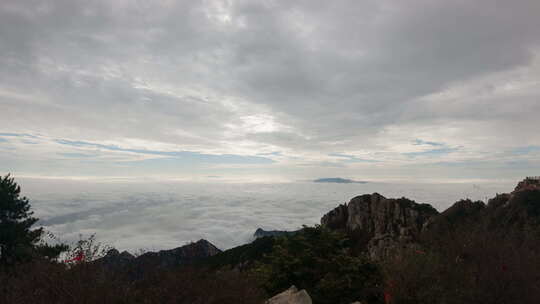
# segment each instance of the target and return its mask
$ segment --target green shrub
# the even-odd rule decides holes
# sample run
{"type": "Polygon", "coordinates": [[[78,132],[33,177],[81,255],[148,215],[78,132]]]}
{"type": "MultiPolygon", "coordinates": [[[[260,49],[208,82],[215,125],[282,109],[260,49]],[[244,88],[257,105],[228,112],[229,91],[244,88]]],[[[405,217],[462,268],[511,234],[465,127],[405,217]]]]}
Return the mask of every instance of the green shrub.
{"type": "Polygon", "coordinates": [[[257,263],[253,270],[254,275],[259,279],[264,289],[271,295],[278,293],[294,285],[301,289],[306,289],[316,303],[350,303],[357,300],[366,300],[370,302],[380,301],[382,277],[378,268],[375,264],[369,262],[365,257],[352,255],[349,246],[349,241],[343,233],[330,230],[320,226],[306,227],[300,232],[293,235],[281,237],[276,239],[272,252],[261,261],[257,263]]]}

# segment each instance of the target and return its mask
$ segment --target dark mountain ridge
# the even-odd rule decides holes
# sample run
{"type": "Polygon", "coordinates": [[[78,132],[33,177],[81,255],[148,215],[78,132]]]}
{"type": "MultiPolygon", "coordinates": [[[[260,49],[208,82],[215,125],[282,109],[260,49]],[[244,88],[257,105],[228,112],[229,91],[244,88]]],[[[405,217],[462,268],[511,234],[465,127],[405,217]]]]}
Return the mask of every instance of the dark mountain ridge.
{"type": "Polygon", "coordinates": [[[194,264],[203,259],[213,256],[222,252],[221,250],[206,240],[202,239],[198,241],[183,246],[168,250],[163,250],[156,252],[147,252],[136,257],[126,251],[120,253],[115,249],[109,250],[105,256],[95,261],[94,263],[103,265],[106,269],[113,270],[130,270],[135,277],[140,277],[142,270],[170,269],[181,266],[194,264]],[[135,273],[131,270],[137,270],[135,273]]]}

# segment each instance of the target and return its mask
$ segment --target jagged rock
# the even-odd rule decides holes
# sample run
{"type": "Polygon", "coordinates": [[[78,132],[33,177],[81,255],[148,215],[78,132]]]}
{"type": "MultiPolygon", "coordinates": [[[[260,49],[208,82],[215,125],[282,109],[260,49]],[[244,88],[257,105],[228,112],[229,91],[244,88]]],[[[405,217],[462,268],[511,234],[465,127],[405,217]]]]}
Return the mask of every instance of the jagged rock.
{"type": "Polygon", "coordinates": [[[388,199],[377,193],[373,193],[355,197],[346,205],[341,205],[322,217],[321,224],[332,229],[345,229],[349,231],[358,232],[366,236],[367,242],[367,249],[370,256],[375,259],[386,257],[397,248],[405,246],[418,240],[420,234],[424,226],[430,218],[439,214],[434,208],[427,204],[419,204],[405,198],[397,199],[388,199]]]}
{"type": "Polygon", "coordinates": [[[297,232],[295,231],[290,231],[270,230],[263,230],[262,228],[258,228],[255,232],[253,236],[255,239],[268,236],[279,236],[291,234],[297,232]]]}
{"type": "Polygon", "coordinates": [[[513,192],[509,194],[499,194],[488,202],[487,207],[482,201],[460,200],[440,214],[428,204],[418,204],[413,201],[403,198],[399,199],[388,199],[377,193],[364,195],[355,197],[347,204],[340,205],[322,217],[321,224],[332,229],[341,229],[347,231],[360,242],[360,248],[365,248],[371,258],[378,259],[387,257],[398,249],[405,247],[419,248],[423,241],[431,241],[444,240],[449,234],[465,227],[492,230],[538,231],[540,236],[540,177],[528,177],[519,183],[513,192]]]}
{"type": "Polygon", "coordinates": [[[337,207],[329,212],[330,213],[325,214],[321,220],[321,224],[332,229],[341,229],[346,228],[348,217],[348,209],[346,204],[342,204],[337,207]]]}
{"type": "Polygon", "coordinates": [[[265,304],[312,304],[311,298],[306,290],[302,290],[298,291],[298,289],[294,285],[285,291],[281,293],[276,295],[265,302],[265,304]]]}

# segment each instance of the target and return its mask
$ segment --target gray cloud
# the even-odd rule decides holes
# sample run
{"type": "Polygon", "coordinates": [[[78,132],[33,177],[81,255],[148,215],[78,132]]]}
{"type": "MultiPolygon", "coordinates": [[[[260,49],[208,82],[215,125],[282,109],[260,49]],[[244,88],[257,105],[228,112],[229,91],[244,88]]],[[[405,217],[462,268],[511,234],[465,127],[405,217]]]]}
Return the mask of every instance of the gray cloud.
{"type": "MultiPolygon", "coordinates": [[[[538,101],[540,84],[540,4],[536,1],[372,1],[295,1],[291,2],[215,1],[164,1],[144,2],[62,0],[58,1],[3,1],[0,7],[0,132],[20,133],[116,146],[126,150],[138,149],[252,156],[280,151],[279,155],[267,154],[277,162],[273,165],[244,169],[253,175],[271,171],[278,166],[296,178],[317,172],[307,168],[333,162],[337,152],[371,162],[372,169],[428,164],[433,162],[504,161],[504,154],[520,147],[540,145],[540,137],[535,129],[540,106],[538,101]],[[432,142],[442,144],[450,153],[439,153],[434,161],[432,142]]],[[[85,167],[89,150],[65,151],[45,140],[30,149],[21,142],[12,143],[3,138],[0,148],[17,151],[0,157],[0,169],[28,175],[64,175],[68,172],[97,175],[129,174],[130,170],[119,170],[109,162],[94,164],[91,171],[85,167]],[[72,160],[46,165],[42,160],[44,153],[71,153],[72,160]]],[[[147,161],[138,165],[154,175],[163,168],[149,166],[147,161]]],[[[201,175],[228,173],[207,165],[201,175]]],[[[523,171],[506,168],[503,174],[515,177],[523,171]]],[[[352,171],[364,164],[349,162],[344,165],[352,171]]],[[[125,161],[135,161],[125,155],[107,155],[125,161]]],[[[448,171],[441,168],[435,176],[446,176],[448,171]]],[[[537,159],[529,155],[528,161],[536,164],[537,159]]],[[[181,169],[177,174],[192,174],[181,169]]]]}

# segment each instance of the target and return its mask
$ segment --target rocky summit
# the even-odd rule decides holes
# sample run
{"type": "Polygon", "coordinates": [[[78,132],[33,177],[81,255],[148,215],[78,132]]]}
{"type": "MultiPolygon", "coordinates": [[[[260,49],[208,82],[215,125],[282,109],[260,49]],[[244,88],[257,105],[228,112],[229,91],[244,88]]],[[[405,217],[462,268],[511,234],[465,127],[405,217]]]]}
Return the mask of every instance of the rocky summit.
{"type": "Polygon", "coordinates": [[[540,177],[528,177],[519,183],[511,193],[499,194],[488,201],[487,206],[483,201],[460,200],[441,213],[428,204],[419,204],[406,198],[394,199],[387,198],[377,193],[361,195],[354,198],[348,203],[340,205],[323,216],[321,220],[321,225],[336,230],[344,230],[355,235],[361,235],[365,243],[365,248],[371,258],[378,259],[387,257],[398,249],[406,247],[416,247],[421,244],[421,239],[443,238],[449,233],[461,227],[482,227],[487,230],[524,229],[534,230],[540,226],[540,177]]]}
{"type": "Polygon", "coordinates": [[[411,200],[405,198],[395,199],[389,199],[377,193],[356,196],[348,204],[339,206],[322,217],[321,221],[321,225],[326,226],[332,229],[345,229],[348,231],[363,235],[367,242],[366,246],[370,257],[374,258],[378,258],[386,256],[399,247],[406,246],[414,242],[418,239],[423,228],[429,219],[439,214],[434,208],[427,204],[419,204],[411,200]]]}

